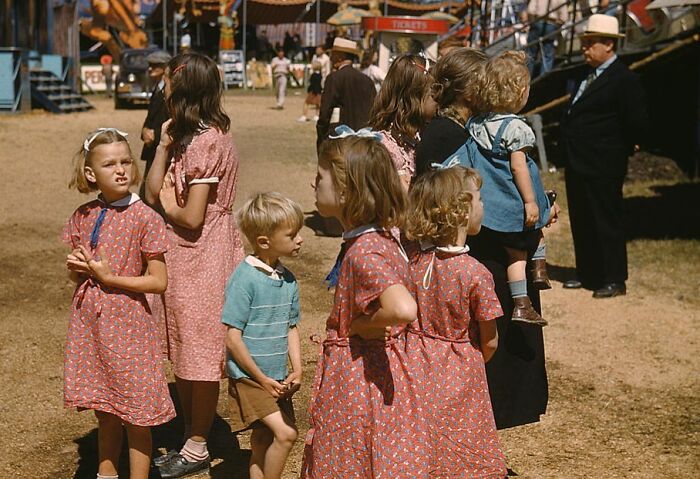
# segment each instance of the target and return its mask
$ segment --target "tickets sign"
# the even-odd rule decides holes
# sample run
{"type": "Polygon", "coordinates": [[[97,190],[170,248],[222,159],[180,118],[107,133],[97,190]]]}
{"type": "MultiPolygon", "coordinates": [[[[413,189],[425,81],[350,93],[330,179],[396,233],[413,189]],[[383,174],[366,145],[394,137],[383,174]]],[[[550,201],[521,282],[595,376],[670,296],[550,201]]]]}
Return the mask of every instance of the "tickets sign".
{"type": "Polygon", "coordinates": [[[386,17],[366,17],[362,19],[362,26],[364,30],[371,30],[377,32],[392,32],[440,35],[446,33],[449,29],[449,24],[446,20],[442,20],[414,17],[399,17],[390,16],[386,17]]]}

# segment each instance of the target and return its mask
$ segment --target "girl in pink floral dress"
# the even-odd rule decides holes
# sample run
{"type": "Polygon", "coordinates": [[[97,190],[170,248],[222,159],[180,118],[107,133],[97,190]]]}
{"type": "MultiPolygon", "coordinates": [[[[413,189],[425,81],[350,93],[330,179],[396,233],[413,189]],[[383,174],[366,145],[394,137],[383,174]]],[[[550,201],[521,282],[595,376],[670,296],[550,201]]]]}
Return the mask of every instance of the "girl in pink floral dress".
{"type": "Polygon", "coordinates": [[[170,245],[167,256],[169,287],[164,297],[169,351],[185,422],[185,444],[178,454],[175,450],[156,460],[163,478],[179,477],[208,469],[210,460],[206,441],[215,415],[225,356],[224,338],[227,328],[220,322],[226,282],[243,257],[243,249],[239,231],[232,213],[232,205],[235,198],[238,167],[238,155],[229,131],[230,121],[221,106],[222,84],[216,64],[206,56],[196,53],[178,55],[169,62],[165,77],[166,100],[172,119],[164,124],[160,144],[147,179],[147,199],[151,202],[160,201],[167,220],[170,245]]]}
{"type": "Polygon", "coordinates": [[[334,304],[326,325],[327,336],[318,362],[310,409],[311,428],[307,437],[302,472],[302,478],[330,479],[371,478],[404,479],[426,477],[426,455],[420,451],[425,440],[421,406],[416,401],[415,384],[407,373],[402,329],[416,318],[415,302],[406,287],[409,279],[407,257],[389,228],[402,225],[406,200],[400,181],[386,149],[377,139],[350,136],[343,139],[329,140],[321,146],[315,187],[317,208],[322,216],[338,218],[344,229],[344,242],[335,266],[327,278],[330,286],[336,286],[334,304]],[[379,335],[373,340],[367,331],[379,330],[379,335]],[[387,326],[393,326],[386,340],[384,334],[387,326]]]}
{"type": "Polygon", "coordinates": [[[147,479],[150,467],[151,443],[150,427],[168,422],[175,416],[159,354],[158,330],[144,293],[162,293],[168,284],[164,256],[166,249],[165,226],[161,217],[128,190],[139,183],[139,175],[124,133],[112,128],[102,128],[90,134],[75,158],[73,175],[70,186],[83,193],[100,191],[98,198],[83,205],[74,212],[63,230],[63,241],[73,250],[66,259],[70,277],[76,283],[65,349],[64,378],[64,401],[66,407],[94,410],[98,421],[99,465],[97,478],[116,478],[124,426],[128,437],[131,478],[147,479]]]}
{"type": "Polygon", "coordinates": [[[506,477],[506,469],[496,430],[485,371],[485,363],[494,354],[498,341],[495,319],[502,315],[491,275],[483,265],[468,255],[467,236],[479,233],[483,212],[479,192],[481,181],[475,170],[457,167],[427,172],[415,180],[410,194],[407,236],[417,242],[411,250],[410,275],[418,306],[418,325],[408,328],[406,348],[416,369],[422,369],[424,380],[420,401],[427,407],[430,478],[457,478],[500,479],[506,477]]]}
{"type": "Polygon", "coordinates": [[[415,173],[415,156],[417,144],[420,140],[419,132],[436,112],[436,105],[429,94],[430,77],[425,59],[416,55],[403,55],[394,60],[390,68],[370,112],[369,127],[381,133],[381,141],[387,149],[404,185],[406,192],[415,173]]]}

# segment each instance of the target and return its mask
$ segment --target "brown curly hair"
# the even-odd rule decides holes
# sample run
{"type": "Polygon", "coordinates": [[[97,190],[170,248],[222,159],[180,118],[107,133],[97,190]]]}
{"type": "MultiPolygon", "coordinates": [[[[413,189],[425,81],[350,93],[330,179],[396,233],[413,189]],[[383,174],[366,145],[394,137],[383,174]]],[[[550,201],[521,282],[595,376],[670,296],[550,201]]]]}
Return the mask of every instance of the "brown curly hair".
{"type": "Polygon", "coordinates": [[[471,191],[480,190],[482,182],[480,175],[476,170],[460,166],[449,168],[431,170],[420,176],[413,182],[409,195],[409,213],[407,219],[406,235],[409,239],[417,241],[428,241],[437,246],[447,246],[455,242],[459,228],[468,225],[471,208],[472,195],[471,191]]]}
{"type": "Polygon", "coordinates": [[[470,48],[465,47],[453,49],[439,59],[431,72],[435,81],[431,86],[431,95],[438,105],[441,112],[454,106],[461,100],[475,113],[481,103],[479,99],[484,70],[488,58],[483,52],[470,48]]]}
{"type": "Polygon", "coordinates": [[[385,228],[397,227],[401,228],[404,224],[407,199],[398,174],[387,149],[378,141],[372,138],[346,137],[347,138],[326,140],[320,147],[318,163],[330,169],[334,184],[338,192],[343,196],[342,211],[344,222],[351,228],[373,223],[385,228]]]}
{"type": "Polygon", "coordinates": [[[481,98],[483,110],[488,112],[509,113],[517,113],[520,108],[525,90],[531,81],[527,64],[527,55],[522,51],[509,50],[501,53],[489,59],[485,66],[485,73],[481,98]]]}
{"type": "Polygon", "coordinates": [[[385,130],[412,140],[420,129],[425,125],[426,121],[423,115],[423,104],[428,92],[431,76],[427,71],[425,59],[417,55],[402,55],[394,60],[388,72],[380,90],[373,104],[370,114],[369,126],[376,130],[385,130]]]}

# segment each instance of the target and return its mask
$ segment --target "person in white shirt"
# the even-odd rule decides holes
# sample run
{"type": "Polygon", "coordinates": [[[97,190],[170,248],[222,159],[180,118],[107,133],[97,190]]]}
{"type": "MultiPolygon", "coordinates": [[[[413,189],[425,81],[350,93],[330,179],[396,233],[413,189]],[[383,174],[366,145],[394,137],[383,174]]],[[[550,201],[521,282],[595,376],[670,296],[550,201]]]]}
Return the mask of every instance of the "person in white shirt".
{"type": "Polygon", "coordinates": [[[378,55],[375,51],[369,50],[364,53],[360,68],[361,72],[371,79],[378,93],[381,88],[382,83],[387,75],[380,67],[376,65],[378,55]]]}
{"type": "Polygon", "coordinates": [[[312,58],[312,64],[317,62],[322,66],[320,71],[322,78],[322,86],[326,85],[325,84],[326,77],[331,73],[332,69],[330,58],[325,52],[322,46],[317,46],[315,52],[314,56],[312,58]]]}
{"type": "Polygon", "coordinates": [[[271,66],[277,101],[277,109],[282,110],[284,107],[284,103],[286,95],[287,81],[287,75],[289,74],[291,62],[285,56],[283,49],[279,49],[276,57],[272,59],[271,66]]]}

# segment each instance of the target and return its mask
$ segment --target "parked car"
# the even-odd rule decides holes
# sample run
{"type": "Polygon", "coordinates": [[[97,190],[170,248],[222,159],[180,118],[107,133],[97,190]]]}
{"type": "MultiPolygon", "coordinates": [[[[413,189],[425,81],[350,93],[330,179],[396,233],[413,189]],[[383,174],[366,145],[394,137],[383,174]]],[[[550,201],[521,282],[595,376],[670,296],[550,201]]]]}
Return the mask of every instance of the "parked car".
{"type": "Polygon", "coordinates": [[[115,81],[115,109],[120,109],[134,104],[148,105],[151,95],[153,86],[148,74],[148,64],[146,57],[151,53],[158,49],[154,48],[149,48],[145,49],[127,49],[123,50],[119,66],[119,72],[115,81]]]}

